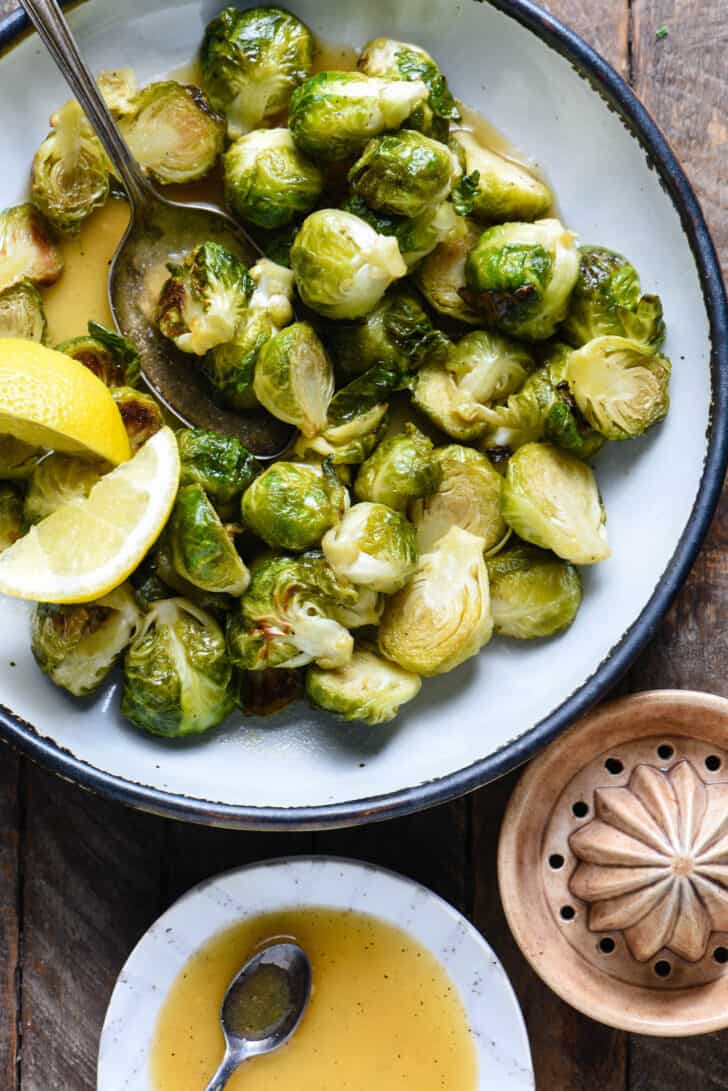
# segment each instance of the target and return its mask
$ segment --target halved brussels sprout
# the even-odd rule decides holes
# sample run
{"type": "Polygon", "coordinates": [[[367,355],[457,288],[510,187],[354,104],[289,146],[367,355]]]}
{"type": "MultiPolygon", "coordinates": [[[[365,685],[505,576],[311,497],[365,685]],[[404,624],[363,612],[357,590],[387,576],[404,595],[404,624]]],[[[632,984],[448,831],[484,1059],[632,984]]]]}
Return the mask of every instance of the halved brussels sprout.
{"type": "Polygon", "coordinates": [[[130,67],[116,70],[109,70],[101,72],[97,79],[97,84],[107,106],[115,120],[120,120],[134,113],[138,89],[136,75],[130,67]]]}
{"type": "Polygon", "coordinates": [[[590,467],[578,458],[550,444],[542,443],[528,443],[518,449],[509,461],[503,486],[502,513],[507,523],[522,539],[552,551],[564,559],[580,565],[592,564],[606,559],[612,554],[607,542],[606,517],[594,475],[590,467]]]}
{"type": "Polygon", "coordinates": [[[417,370],[424,365],[445,362],[451,344],[445,334],[435,328],[416,295],[409,287],[397,285],[389,291],[369,314],[357,321],[332,323],[325,330],[324,339],[332,354],[337,374],[347,380],[359,375],[375,365],[384,365],[405,374],[417,370]]]}
{"type": "Polygon", "coordinates": [[[491,639],[493,628],[487,571],[483,555],[484,540],[454,525],[436,544],[431,552],[421,555],[416,572],[406,587],[387,602],[379,631],[379,646],[382,653],[408,671],[425,676],[446,673],[476,654],[491,639]]]}
{"type": "Polygon", "coordinates": [[[460,121],[460,112],[444,77],[434,59],[422,47],[386,38],[380,38],[369,42],[360,55],[357,65],[360,70],[371,76],[411,81],[420,80],[427,86],[428,99],[416,108],[406,121],[407,127],[418,130],[441,141],[447,141],[450,121],[460,121]]]}
{"type": "Polygon", "coordinates": [[[204,84],[213,106],[227,115],[229,137],[235,138],[257,128],[286,109],[292,92],[311,72],[313,60],[313,38],[307,27],[291,13],[275,7],[257,7],[243,11],[233,7],[227,7],[206,27],[201,56],[204,84]]]}
{"type": "Polygon", "coordinates": [[[405,517],[382,504],[362,502],[350,507],[338,524],[327,531],[322,540],[322,548],[327,560],[335,572],[352,583],[389,594],[401,589],[416,569],[418,558],[415,530],[405,517]]]}
{"type": "Polygon", "coordinates": [[[346,160],[360,153],[371,138],[393,129],[397,129],[427,97],[427,88],[421,80],[411,82],[370,77],[359,72],[343,71],[319,72],[305,81],[291,96],[289,114],[289,124],[295,141],[305,154],[325,162],[346,160]]]}
{"type": "Polygon", "coordinates": [[[567,313],[570,297],[578,276],[579,264],[576,236],[555,219],[546,219],[531,223],[507,223],[486,230],[468,256],[466,264],[467,290],[463,293],[467,303],[479,311],[488,325],[526,340],[543,340],[551,336],[567,313]]]}
{"type": "Polygon", "coordinates": [[[325,531],[337,523],[348,505],[348,494],[330,467],[281,461],[272,465],[253,481],[242,497],[241,507],[243,522],[271,547],[302,551],[317,545],[325,531]]]}
{"type": "Polygon", "coordinates": [[[299,294],[306,305],[325,317],[335,319],[351,319],[363,316],[374,308],[392,282],[406,274],[407,268],[402,258],[396,239],[379,234],[362,219],[350,213],[336,209],[325,209],[313,213],[306,218],[291,249],[291,265],[299,294]]]}
{"type": "Polygon", "coordinates": [[[670,361],[652,348],[621,337],[605,336],[598,337],[570,353],[565,364],[564,375],[579,408],[591,426],[608,439],[616,440],[629,439],[642,434],[655,423],[667,416],[669,404],[670,361]]]}
{"type": "Polygon", "coordinates": [[[373,210],[359,196],[350,196],[343,202],[342,209],[355,215],[370,225],[378,234],[394,238],[398,244],[401,256],[410,271],[442,243],[455,241],[464,235],[466,229],[464,221],[456,212],[450,201],[445,201],[414,218],[410,218],[373,210]]]}
{"type": "Polygon", "coordinates": [[[155,602],[145,616],[141,630],[127,651],[124,662],[124,687],[121,700],[121,713],[136,726],[153,734],[170,738],[202,733],[218,725],[233,709],[235,702],[231,684],[232,668],[226,652],[225,639],[219,625],[209,613],[183,598],[173,598],[155,602]]]}
{"type": "Polygon", "coordinates": [[[573,345],[579,347],[600,336],[621,336],[657,348],[661,346],[665,333],[661,300],[655,295],[641,296],[639,277],[635,268],[621,254],[603,247],[580,247],[580,260],[579,275],[570,301],[569,312],[562,327],[563,336],[573,345]]]}
{"type": "Polygon", "coordinates": [[[9,547],[22,536],[24,528],[23,497],[19,488],[12,483],[0,481],[0,553],[9,547]]]}
{"type": "Polygon", "coordinates": [[[255,368],[254,389],[258,401],[275,417],[296,427],[306,436],[314,436],[322,430],[326,422],[328,407],[334,392],[334,380],[333,369],[325,350],[315,331],[309,323],[299,322],[283,329],[266,342],[260,350],[255,368]]]}
{"type": "Polygon", "coordinates": [[[234,215],[245,222],[267,229],[280,228],[312,210],[320,197],[323,187],[323,177],[319,167],[308,160],[297,147],[288,128],[278,128],[267,130],[258,130],[241,137],[230,146],[224,158],[225,194],[227,203],[234,215]]]}
{"type": "Polygon", "coordinates": [[[367,626],[375,626],[379,624],[385,605],[385,596],[381,593],[366,587],[356,586],[357,597],[354,603],[337,603],[332,605],[331,610],[332,615],[341,625],[350,630],[367,626]]]}
{"type": "Polygon", "coordinates": [[[88,321],[88,335],[69,339],[56,346],[56,350],[65,354],[79,361],[110,388],[136,386],[140,380],[141,359],[138,351],[131,341],[112,330],[94,321],[88,321]]]}
{"type": "Polygon", "coordinates": [[[336,670],[325,670],[315,666],[309,667],[306,676],[306,694],[312,703],[348,721],[358,721],[373,725],[387,723],[395,719],[402,705],[416,696],[421,687],[421,679],[416,675],[383,658],[374,647],[367,644],[356,644],[350,663],[336,670]]]}
{"type": "Polygon", "coordinates": [[[353,192],[373,209],[410,218],[415,218],[440,205],[449,195],[461,172],[457,159],[445,145],[414,130],[402,130],[374,138],[368,143],[360,157],[349,171],[348,178],[353,192]]]}
{"type": "Polygon", "coordinates": [[[25,521],[30,524],[37,523],[71,501],[86,498],[101,476],[99,465],[73,456],[57,453],[51,453],[36,465],[30,478],[24,504],[25,521]]]}
{"type": "Polygon", "coordinates": [[[454,133],[452,139],[464,160],[464,174],[472,179],[474,183],[468,204],[467,214],[484,223],[496,223],[506,221],[532,221],[544,216],[552,205],[553,197],[547,186],[522,166],[483,146],[472,133],[463,130],[454,133]]]}
{"type": "Polygon", "coordinates": [[[167,184],[192,182],[207,175],[215,164],[224,147],[225,123],[223,117],[212,109],[206,97],[199,88],[170,80],[150,84],[141,90],[134,100],[132,115],[121,118],[119,125],[128,145],[140,165],[159,183],[167,184]]]}
{"type": "Polygon", "coordinates": [[[385,505],[401,513],[405,512],[409,501],[432,494],[438,487],[442,472],[439,462],[433,455],[433,442],[412,424],[406,423],[402,432],[380,443],[361,467],[356,478],[354,489],[357,499],[385,505]]]}
{"type": "Polygon", "coordinates": [[[440,243],[424,260],[417,270],[416,276],[418,285],[429,304],[440,313],[469,325],[481,325],[481,315],[465,301],[461,293],[466,287],[466,264],[469,253],[481,236],[481,229],[471,221],[461,219],[461,233],[453,239],[440,243]]]}
{"type": "Polygon", "coordinates": [[[42,299],[36,287],[28,281],[21,281],[0,291],[0,338],[17,338],[31,340],[42,343],[46,340],[47,323],[42,299]]]}
{"type": "Polygon", "coordinates": [[[233,516],[239,512],[237,505],[244,492],[260,472],[260,467],[255,458],[235,437],[221,434],[211,430],[197,428],[178,430],[176,435],[181,461],[180,487],[198,483],[202,486],[220,514],[225,518],[233,516]]]}
{"type": "Polygon", "coordinates": [[[52,131],[36,152],[31,169],[31,198],[53,226],[64,233],[77,234],[84,220],[97,208],[106,203],[110,192],[109,164],[103,148],[77,102],[71,99],[51,117],[52,131]]]}
{"type": "Polygon", "coordinates": [[[240,596],[250,583],[250,575],[228,532],[200,484],[190,484],[180,488],[170,520],[169,535],[174,566],[183,578],[203,590],[240,596]]]}
{"type": "Polygon", "coordinates": [[[240,602],[239,612],[228,618],[227,643],[233,663],[239,668],[252,671],[282,667],[291,668],[304,666],[314,661],[324,668],[336,669],[350,661],[354,642],[346,628],[335,619],[334,611],[338,606],[357,603],[357,594],[350,584],[339,580],[320,553],[307,553],[298,557],[272,556],[261,559],[253,567],[250,586],[240,602]]]}
{"type": "Polygon", "coordinates": [[[435,450],[434,457],[439,468],[441,479],[436,491],[424,498],[415,500],[409,506],[409,517],[416,529],[418,546],[421,553],[429,552],[453,525],[483,539],[485,552],[496,549],[508,535],[509,531],[500,510],[502,479],[485,455],[470,448],[457,445],[450,445],[435,450]]]}
{"type": "Polygon", "coordinates": [[[123,386],[112,389],[112,395],[120,414],[129,439],[132,455],[136,453],[150,438],[165,426],[165,420],[161,407],[151,395],[130,387],[123,386]]]}
{"type": "Polygon", "coordinates": [[[232,252],[216,242],[205,242],[191,251],[182,264],[169,264],[170,277],[162,287],[154,319],[161,332],[183,351],[202,356],[210,349],[233,339],[253,290],[253,284],[245,266],[232,252]]]}
{"type": "Polygon", "coordinates": [[[50,227],[40,212],[30,202],[5,209],[0,213],[0,291],[25,280],[35,285],[47,285],[57,280],[63,269],[63,258],[54,241],[50,227]]]}
{"type": "Polygon", "coordinates": [[[75,605],[56,605],[37,603],[33,613],[31,627],[31,647],[37,663],[54,684],[77,696],[89,694],[101,685],[141,627],[142,617],[130,585],[125,583],[95,602],[75,605]]]}
{"type": "Polygon", "coordinates": [[[36,467],[46,454],[44,449],[35,447],[10,435],[0,435],[0,480],[23,480],[29,478],[33,473],[36,467]]]}
{"type": "Polygon", "coordinates": [[[491,603],[495,632],[500,635],[520,639],[547,638],[566,629],[574,620],[582,599],[582,588],[578,571],[569,563],[548,552],[522,542],[516,541],[486,561],[490,584],[491,603]]]}
{"type": "Polygon", "coordinates": [[[299,437],[294,449],[299,457],[307,458],[311,454],[321,458],[329,457],[335,466],[360,464],[369,455],[381,438],[386,427],[388,416],[388,404],[385,400],[399,384],[399,373],[383,365],[373,367],[336,392],[329,405],[325,426],[320,433],[311,438],[299,437]]]}

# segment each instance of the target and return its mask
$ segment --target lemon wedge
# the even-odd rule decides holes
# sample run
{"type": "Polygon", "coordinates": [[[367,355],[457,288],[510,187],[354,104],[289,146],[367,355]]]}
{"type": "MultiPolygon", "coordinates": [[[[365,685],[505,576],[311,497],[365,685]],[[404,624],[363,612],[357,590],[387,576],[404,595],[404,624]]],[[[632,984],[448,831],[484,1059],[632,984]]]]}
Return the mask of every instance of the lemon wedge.
{"type": "Polygon", "coordinates": [[[0,555],[0,592],[13,597],[53,603],[80,603],[94,600],[108,593],[122,583],[136,567],[160,534],[169,516],[177,492],[180,470],[177,442],[172,429],[166,426],[147,441],[135,456],[107,474],[93,487],[88,497],[68,503],[43,520],[0,555]]]}
{"type": "Polygon", "coordinates": [[[107,386],[77,360],[32,341],[9,338],[0,340],[0,434],[9,434],[29,444],[75,455],[103,459],[116,466],[130,457],[129,441],[118,409],[107,386]]]}

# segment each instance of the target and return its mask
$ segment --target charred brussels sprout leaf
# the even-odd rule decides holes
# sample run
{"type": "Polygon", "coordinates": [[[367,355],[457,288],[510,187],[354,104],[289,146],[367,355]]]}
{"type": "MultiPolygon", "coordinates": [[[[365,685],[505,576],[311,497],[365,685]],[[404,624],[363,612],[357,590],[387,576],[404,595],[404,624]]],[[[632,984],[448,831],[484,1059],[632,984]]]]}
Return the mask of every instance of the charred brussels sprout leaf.
{"type": "Polygon", "coordinates": [[[323,189],[323,177],[319,167],[306,159],[296,146],[288,128],[254,131],[236,140],[227,151],[224,162],[226,200],[233,214],[246,223],[267,229],[282,228],[313,209],[323,189]]]}
{"type": "Polygon", "coordinates": [[[41,296],[36,287],[28,281],[22,281],[0,291],[0,338],[19,338],[44,343],[46,339],[47,322],[41,296]]]}
{"type": "Polygon", "coordinates": [[[329,564],[340,577],[372,590],[390,594],[402,588],[416,568],[418,557],[415,530],[405,517],[382,504],[362,502],[350,508],[338,524],[325,534],[322,541],[322,547],[329,564]]]}
{"type": "Polygon", "coordinates": [[[551,336],[557,325],[566,315],[572,290],[578,275],[579,261],[574,235],[563,227],[558,220],[548,219],[532,223],[507,223],[486,230],[468,256],[466,264],[467,289],[463,295],[469,305],[479,310],[488,325],[526,340],[542,340],[551,336]]]}
{"type": "Polygon", "coordinates": [[[84,220],[97,208],[106,203],[110,192],[109,170],[106,155],[77,102],[70,100],[51,117],[52,131],[36,152],[31,169],[31,192],[32,200],[55,228],[64,233],[76,234],[84,220]]]}
{"type": "Polygon", "coordinates": [[[266,342],[260,351],[255,370],[254,389],[258,401],[275,417],[296,427],[306,436],[316,435],[324,426],[330,401],[334,392],[333,370],[325,350],[312,326],[307,323],[295,323],[279,332],[266,342]]]}
{"type": "Polygon", "coordinates": [[[572,345],[579,347],[600,336],[613,336],[624,337],[658,349],[662,345],[665,330],[660,299],[656,296],[641,296],[638,272],[621,254],[602,247],[581,247],[579,274],[571,300],[568,315],[562,327],[563,335],[572,345]]]}
{"type": "Polygon", "coordinates": [[[469,325],[481,325],[482,321],[479,313],[465,301],[461,292],[466,291],[466,266],[468,255],[480,237],[481,229],[469,220],[461,221],[461,231],[457,237],[439,243],[417,269],[416,276],[418,285],[428,303],[438,312],[469,325]]]}
{"type": "Polygon", "coordinates": [[[134,387],[139,383],[141,362],[139,352],[129,340],[116,332],[95,321],[88,321],[88,335],[67,340],[56,346],[57,350],[79,361],[110,388],[125,387],[134,387]]]}
{"type": "Polygon", "coordinates": [[[216,242],[207,242],[193,249],[181,265],[169,264],[170,277],[163,285],[156,310],[155,321],[161,332],[176,344],[182,351],[202,356],[210,349],[233,339],[253,290],[253,283],[243,263],[226,248],[216,242]]]}
{"type": "Polygon", "coordinates": [[[483,539],[485,552],[499,548],[509,532],[500,510],[502,479],[485,455],[466,447],[451,445],[435,451],[435,460],[440,472],[440,485],[431,495],[413,502],[409,509],[409,517],[416,529],[420,553],[428,552],[454,525],[483,539]]]}
{"type": "Polygon", "coordinates": [[[610,555],[605,525],[606,517],[593,473],[589,466],[569,453],[547,443],[528,443],[521,447],[509,460],[503,487],[502,510],[505,520],[522,539],[552,551],[564,559],[580,565],[592,564],[607,559],[610,555]]]}
{"type": "Polygon", "coordinates": [[[287,462],[278,462],[269,467],[251,484],[243,495],[241,509],[244,523],[271,547],[299,551],[308,549],[318,544],[323,534],[339,520],[348,503],[348,494],[329,467],[287,462]]]}
{"type": "Polygon", "coordinates": [[[56,245],[49,225],[41,213],[30,202],[5,209],[0,213],[0,291],[25,280],[35,285],[47,285],[57,280],[63,270],[63,259],[56,245]]]}
{"type": "Polygon", "coordinates": [[[337,715],[345,721],[357,721],[373,725],[388,723],[396,717],[402,705],[416,696],[421,687],[421,679],[416,675],[383,658],[374,647],[367,644],[356,644],[350,663],[336,670],[324,670],[316,666],[309,667],[306,676],[306,694],[313,704],[337,715]]]}
{"type": "Polygon", "coordinates": [[[250,132],[287,108],[292,91],[311,73],[313,58],[313,39],[307,27],[293,15],[277,7],[258,7],[243,11],[229,6],[207,25],[201,55],[204,85],[214,107],[227,115],[229,135],[233,138],[250,132]]]}
{"type": "Polygon", "coordinates": [[[452,527],[429,552],[421,556],[416,572],[406,587],[387,602],[379,631],[379,648],[386,657],[412,673],[429,676],[448,672],[478,652],[491,638],[493,628],[487,572],[483,555],[484,540],[458,527],[452,527]]]}
{"type": "Polygon", "coordinates": [[[351,319],[363,316],[374,308],[392,282],[407,272],[396,239],[379,234],[360,218],[343,210],[325,209],[311,214],[304,222],[291,249],[291,265],[299,294],[304,303],[319,314],[332,319],[351,319]]]}
{"type": "Polygon", "coordinates": [[[112,390],[112,396],[121,415],[129,440],[132,454],[136,453],[153,435],[164,427],[165,423],[161,408],[153,397],[134,388],[121,386],[112,390]]]}
{"type": "Polygon", "coordinates": [[[504,221],[529,221],[537,219],[547,213],[552,203],[552,196],[547,186],[522,166],[482,146],[470,132],[460,131],[453,134],[452,140],[458,147],[465,161],[465,173],[471,180],[467,195],[467,214],[484,223],[496,223],[504,221]]]}
{"type": "Polygon", "coordinates": [[[528,639],[549,637],[567,628],[574,620],[582,599],[581,579],[575,567],[551,553],[517,541],[493,557],[487,559],[494,627],[497,634],[518,639],[528,639]]]}
{"type": "Polygon", "coordinates": [[[419,46],[384,38],[379,38],[370,42],[362,52],[358,62],[359,69],[371,76],[423,82],[428,90],[428,98],[415,109],[406,121],[407,127],[420,131],[441,141],[447,141],[450,120],[460,121],[460,113],[455,100],[450,91],[446,80],[432,56],[419,46]]]}
{"type": "Polygon", "coordinates": [[[345,581],[340,581],[320,553],[306,553],[299,557],[273,556],[262,559],[254,565],[250,586],[240,602],[239,612],[229,618],[227,633],[228,649],[233,662],[240,669],[256,671],[268,668],[291,668],[304,666],[314,661],[324,668],[334,669],[345,665],[352,656],[353,640],[347,629],[333,616],[338,607],[357,604],[357,591],[345,581]]]}
{"type": "Polygon", "coordinates": [[[294,139],[303,152],[312,158],[328,162],[345,160],[360,153],[371,138],[393,129],[397,129],[427,96],[427,89],[421,81],[410,82],[370,77],[359,72],[330,71],[317,73],[296,89],[290,101],[289,122],[294,139]]]}
{"type": "Polygon", "coordinates": [[[363,153],[349,172],[348,179],[353,192],[373,209],[413,219],[440,205],[448,196],[461,171],[455,157],[446,146],[413,130],[403,130],[376,137],[368,143],[363,153]]]}
{"type": "Polygon", "coordinates": [[[233,710],[232,669],[226,651],[223,633],[212,616],[181,597],[154,602],[144,619],[142,629],[126,652],[124,664],[124,686],[121,702],[121,713],[136,726],[153,734],[170,738],[202,733],[218,725],[233,710]]]}
{"type": "Polygon", "coordinates": [[[74,500],[86,498],[101,476],[99,465],[71,456],[53,452],[37,464],[33,471],[25,498],[24,515],[27,523],[34,525],[66,504],[74,500]]]}
{"type": "Polygon", "coordinates": [[[438,487],[441,477],[441,468],[433,453],[433,443],[412,424],[407,423],[402,432],[380,443],[361,467],[356,478],[354,489],[357,499],[385,505],[400,513],[405,512],[408,501],[431,495],[438,487]]]}
{"type": "Polygon", "coordinates": [[[189,484],[179,490],[169,525],[169,533],[174,567],[183,578],[203,590],[240,596],[249,585],[250,575],[236,549],[231,537],[200,484],[189,484]]]}
{"type": "Polygon", "coordinates": [[[0,553],[7,549],[22,536],[24,525],[23,498],[20,489],[12,483],[0,481],[0,553]]]}
{"type": "Polygon", "coordinates": [[[234,437],[203,429],[181,429],[176,433],[181,463],[180,486],[200,484],[223,517],[233,516],[237,513],[235,506],[244,492],[260,472],[260,467],[253,455],[234,437]]]}
{"type": "Polygon", "coordinates": [[[103,682],[141,626],[141,614],[130,585],[125,583],[96,602],[74,605],[37,604],[33,612],[31,643],[33,654],[40,668],[58,686],[77,696],[86,695],[94,690],[103,682]]]}

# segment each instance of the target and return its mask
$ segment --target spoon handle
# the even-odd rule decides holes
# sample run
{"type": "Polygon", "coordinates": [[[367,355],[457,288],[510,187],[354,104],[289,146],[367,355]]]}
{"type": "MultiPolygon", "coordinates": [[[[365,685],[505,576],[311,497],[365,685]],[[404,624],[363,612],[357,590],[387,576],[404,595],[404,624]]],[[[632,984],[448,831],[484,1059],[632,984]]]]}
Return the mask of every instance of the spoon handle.
{"type": "Polygon", "coordinates": [[[246,1057],[242,1057],[231,1052],[227,1052],[219,1068],[205,1089],[205,1091],[223,1091],[231,1077],[244,1061],[246,1057]]]}
{"type": "Polygon", "coordinates": [[[155,194],[112,118],[91,72],[84,61],[66,20],[56,0],[19,0],[63,76],[74,93],[121,178],[135,211],[140,212],[155,194]]]}

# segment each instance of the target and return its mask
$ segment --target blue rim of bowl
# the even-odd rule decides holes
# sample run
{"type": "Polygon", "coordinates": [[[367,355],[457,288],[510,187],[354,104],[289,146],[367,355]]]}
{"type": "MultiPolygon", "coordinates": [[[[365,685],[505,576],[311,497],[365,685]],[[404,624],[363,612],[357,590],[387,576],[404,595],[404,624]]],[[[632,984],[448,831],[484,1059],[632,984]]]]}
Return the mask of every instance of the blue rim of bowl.
{"type": "MultiPolygon", "coordinates": [[[[202,824],[244,829],[310,830],[357,825],[390,819],[442,804],[489,783],[522,765],[609,692],[653,635],[688,574],[706,534],[719,499],[728,460],[728,306],[719,262],[697,198],[677,159],[645,107],[618,73],[574,32],[530,0],[486,0],[494,7],[526,28],[570,62],[615,111],[642,146],[677,211],[694,256],[710,325],[711,348],[712,406],[709,444],[701,482],[689,521],[655,592],[637,619],[608,654],[594,673],[556,709],[519,737],[471,765],[437,779],[383,795],[327,805],[292,807],[260,807],[226,804],[165,791],[118,777],[92,766],[44,736],[33,726],[0,705],[0,733],[18,750],[62,776],[111,799],[165,817],[202,824]]],[[[8,47],[30,26],[24,14],[17,12],[0,23],[0,51],[8,47]]]]}

